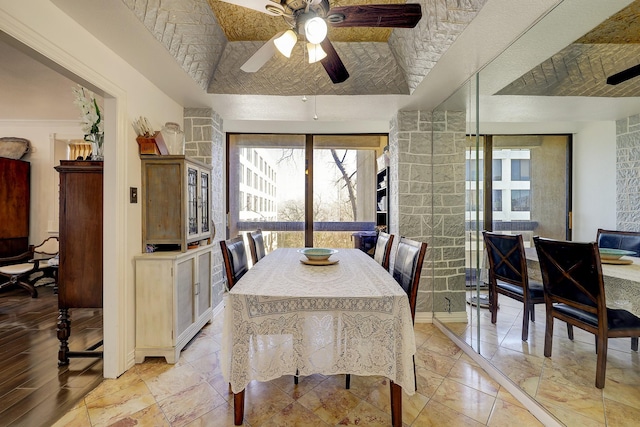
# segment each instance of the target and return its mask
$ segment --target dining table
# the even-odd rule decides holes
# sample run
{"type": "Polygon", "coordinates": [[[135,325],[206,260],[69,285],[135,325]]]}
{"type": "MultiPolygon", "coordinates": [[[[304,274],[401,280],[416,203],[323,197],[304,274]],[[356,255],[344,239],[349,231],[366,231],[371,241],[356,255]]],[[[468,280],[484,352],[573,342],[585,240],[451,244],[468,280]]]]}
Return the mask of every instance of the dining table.
{"type": "MultiPolygon", "coordinates": [[[[607,307],[624,309],[640,317],[640,257],[623,256],[618,260],[609,261],[602,259],[601,263],[605,292],[605,296],[607,307]]],[[[525,255],[527,263],[528,274],[531,279],[542,282],[542,277],[537,254],[535,248],[525,248],[525,255]]]]}
{"type": "Polygon", "coordinates": [[[225,297],[221,362],[222,371],[234,395],[234,423],[239,426],[243,422],[245,389],[251,380],[269,381],[285,375],[305,376],[315,374],[331,375],[346,374],[387,377],[390,384],[392,426],[402,426],[402,390],[412,396],[415,392],[413,360],[416,350],[413,322],[407,295],[388,271],[359,249],[339,249],[324,263],[311,263],[295,248],[278,248],[257,262],[232,288],[225,297]]]}

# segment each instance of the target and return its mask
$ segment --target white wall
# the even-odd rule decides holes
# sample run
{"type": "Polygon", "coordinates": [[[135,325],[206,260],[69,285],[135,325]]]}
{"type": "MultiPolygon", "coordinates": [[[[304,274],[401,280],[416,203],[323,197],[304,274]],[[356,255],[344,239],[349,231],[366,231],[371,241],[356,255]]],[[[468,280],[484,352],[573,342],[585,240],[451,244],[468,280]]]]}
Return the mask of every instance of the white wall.
{"type": "Polygon", "coordinates": [[[129,187],[140,187],[140,161],[131,120],[141,115],[147,116],[157,130],[165,121],[183,122],[183,108],[113,52],[47,0],[0,0],[0,29],[18,40],[49,58],[74,75],[103,91],[105,99],[104,244],[104,373],[106,377],[116,377],[133,365],[135,337],[134,286],[133,256],[141,252],[141,209],[139,204],[129,204],[129,187]]]}
{"type": "Polygon", "coordinates": [[[572,240],[577,241],[594,241],[598,228],[616,229],[616,130],[614,121],[588,122],[574,136],[573,157],[573,231],[572,240]]]}

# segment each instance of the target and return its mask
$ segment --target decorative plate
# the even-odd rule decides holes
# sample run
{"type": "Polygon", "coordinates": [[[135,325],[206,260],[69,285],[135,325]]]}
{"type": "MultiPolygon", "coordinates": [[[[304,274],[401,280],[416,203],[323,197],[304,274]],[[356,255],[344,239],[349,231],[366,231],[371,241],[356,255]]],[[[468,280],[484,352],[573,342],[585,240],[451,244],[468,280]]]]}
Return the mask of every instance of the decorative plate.
{"type": "Polygon", "coordinates": [[[626,255],[634,255],[636,252],[626,250],[607,248],[599,248],[601,260],[615,260],[620,258],[626,255]]]}
{"type": "Polygon", "coordinates": [[[337,264],[340,260],[327,260],[329,259],[321,260],[316,260],[300,259],[300,262],[307,265],[318,266],[325,266],[337,264]]]}

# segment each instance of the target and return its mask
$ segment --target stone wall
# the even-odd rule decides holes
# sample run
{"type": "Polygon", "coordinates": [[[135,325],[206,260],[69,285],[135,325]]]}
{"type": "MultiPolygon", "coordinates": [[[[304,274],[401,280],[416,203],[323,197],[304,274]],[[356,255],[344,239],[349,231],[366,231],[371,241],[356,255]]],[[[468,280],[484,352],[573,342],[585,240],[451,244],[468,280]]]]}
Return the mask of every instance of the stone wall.
{"type": "Polygon", "coordinates": [[[465,113],[456,111],[434,112],[409,111],[401,112],[392,120],[390,128],[392,215],[390,219],[390,229],[393,234],[429,243],[422,273],[416,311],[420,313],[465,313],[465,255],[464,220],[465,174],[465,113]]]}
{"type": "Polygon", "coordinates": [[[617,200],[616,205],[617,229],[629,231],[640,231],[640,118],[639,114],[616,121],[616,188],[617,200]]]}
{"type": "Polygon", "coordinates": [[[213,239],[214,243],[213,252],[214,257],[213,270],[213,307],[217,307],[222,300],[224,289],[223,263],[218,241],[224,238],[224,167],[225,162],[224,155],[224,147],[225,143],[222,118],[213,110],[204,108],[185,108],[184,113],[185,147],[185,155],[213,166],[211,182],[212,219],[215,226],[216,233],[213,239]]]}

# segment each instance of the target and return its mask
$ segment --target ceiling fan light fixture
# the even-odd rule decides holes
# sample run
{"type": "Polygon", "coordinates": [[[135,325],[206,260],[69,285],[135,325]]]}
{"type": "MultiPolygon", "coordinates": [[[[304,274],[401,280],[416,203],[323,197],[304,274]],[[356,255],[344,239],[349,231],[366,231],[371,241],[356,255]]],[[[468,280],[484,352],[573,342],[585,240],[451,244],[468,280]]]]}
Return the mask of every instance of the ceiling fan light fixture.
{"type": "Polygon", "coordinates": [[[327,53],[323,50],[321,45],[319,44],[307,43],[308,59],[310,64],[317,62],[323,59],[327,56],[327,53]]]}
{"type": "Polygon", "coordinates": [[[306,21],[304,25],[305,35],[308,41],[313,44],[318,44],[323,41],[326,37],[327,33],[327,25],[325,20],[317,16],[306,21]]]}
{"type": "Polygon", "coordinates": [[[297,37],[293,30],[289,29],[283,33],[280,37],[274,39],[274,44],[280,53],[281,53],[288,58],[290,58],[292,50],[295,45],[297,41],[297,37]]]}

